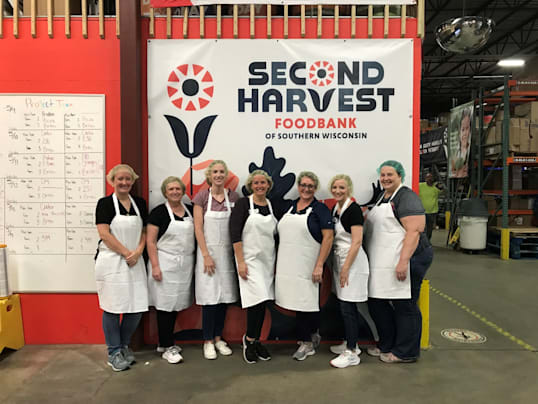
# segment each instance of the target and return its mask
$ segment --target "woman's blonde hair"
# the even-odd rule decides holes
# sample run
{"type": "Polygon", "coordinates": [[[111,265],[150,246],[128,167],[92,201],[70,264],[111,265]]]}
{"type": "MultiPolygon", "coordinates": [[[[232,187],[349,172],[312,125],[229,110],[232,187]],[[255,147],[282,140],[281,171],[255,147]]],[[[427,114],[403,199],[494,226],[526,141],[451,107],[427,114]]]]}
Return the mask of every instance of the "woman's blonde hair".
{"type": "Polygon", "coordinates": [[[310,171],[303,171],[298,174],[297,184],[299,185],[301,181],[304,177],[311,179],[314,183],[316,191],[319,187],[319,179],[316,174],[310,171]]]}
{"type": "Polygon", "coordinates": [[[223,165],[225,172],[226,177],[227,177],[229,172],[226,163],[222,160],[213,160],[206,169],[205,171],[205,175],[207,184],[211,186],[212,185],[211,180],[211,173],[212,169],[215,165],[219,164],[223,165]]]}
{"type": "Polygon", "coordinates": [[[346,182],[348,189],[349,196],[353,195],[353,184],[351,179],[348,175],[344,174],[338,174],[333,177],[330,181],[329,186],[329,192],[332,192],[332,188],[334,184],[335,181],[339,180],[343,180],[346,182]]]}
{"type": "Polygon", "coordinates": [[[110,185],[113,185],[113,182],[115,177],[118,172],[123,171],[127,171],[130,175],[132,178],[133,182],[137,180],[139,177],[135,172],[129,165],[125,164],[119,164],[110,169],[106,177],[107,180],[110,185]]]}
{"type": "Polygon", "coordinates": [[[164,197],[166,198],[166,187],[171,183],[178,182],[183,192],[184,195],[186,188],[186,187],[184,183],[183,183],[181,179],[175,176],[169,176],[163,180],[161,187],[161,191],[164,197]]]}
{"type": "Polygon", "coordinates": [[[255,176],[261,175],[262,176],[266,179],[269,185],[269,187],[267,191],[268,194],[271,189],[272,189],[273,185],[273,181],[271,177],[264,170],[258,169],[249,174],[246,181],[245,186],[249,194],[253,192],[251,187],[255,176]]]}

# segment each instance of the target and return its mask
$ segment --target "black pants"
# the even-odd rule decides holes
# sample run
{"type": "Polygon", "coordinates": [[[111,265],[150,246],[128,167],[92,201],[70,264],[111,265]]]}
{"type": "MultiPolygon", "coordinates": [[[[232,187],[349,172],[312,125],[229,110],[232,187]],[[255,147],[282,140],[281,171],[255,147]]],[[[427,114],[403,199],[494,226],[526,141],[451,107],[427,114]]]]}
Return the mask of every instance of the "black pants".
{"type": "Polygon", "coordinates": [[[426,233],[429,241],[430,240],[431,240],[432,233],[435,226],[437,217],[437,213],[433,213],[429,214],[426,214],[426,233]]]}
{"type": "Polygon", "coordinates": [[[206,305],[202,306],[202,321],[203,335],[204,341],[208,341],[212,340],[216,337],[222,336],[226,314],[228,304],[222,303],[221,304],[211,305],[206,305]]]}
{"type": "Polygon", "coordinates": [[[311,335],[316,332],[319,328],[320,324],[320,311],[312,312],[304,312],[296,311],[296,317],[297,339],[300,341],[307,342],[311,341],[311,335]]]}
{"type": "Polygon", "coordinates": [[[369,298],[368,303],[369,310],[378,330],[380,339],[378,345],[381,352],[391,352],[396,356],[402,359],[417,359],[420,354],[420,342],[422,327],[422,316],[417,304],[423,278],[433,259],[433,250],[431,245],[410,259],[411,299],[387,299],[369,298]]]}
{"type": "Polygon", "coordinates": [[[247,308],[247,331],[246,333],[247,337],[257,340],[261,339],[260,338],[261,332],[264,320],[267,300],[256,305],[247,308]]]}
{"type": "Polygon", "coordinates": [[[159,346],[162,347],[167,348],[175,344],[174,331],[175,324],[177,316],[177,311],[168,312],[159,310],[156,310],[157,314],[157,321],[159,340],[159,346]]]}

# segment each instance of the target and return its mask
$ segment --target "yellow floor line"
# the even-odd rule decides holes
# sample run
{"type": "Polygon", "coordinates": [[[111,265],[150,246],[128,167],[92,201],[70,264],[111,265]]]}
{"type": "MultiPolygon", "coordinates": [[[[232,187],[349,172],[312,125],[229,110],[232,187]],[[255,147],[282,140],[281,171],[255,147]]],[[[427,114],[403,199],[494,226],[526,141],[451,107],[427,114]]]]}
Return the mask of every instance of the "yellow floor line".
{"type": "Polygon", "coordinates": [[[529,351],[536,352],[538,351],[538,349],[511,334],[475,311],[471,309],[457,300],[451,297],[437,289],[430,284],[430,290],[436,294],[449,301],[479,320],[502,335],[521,346],[523,348],[529,351]]]}

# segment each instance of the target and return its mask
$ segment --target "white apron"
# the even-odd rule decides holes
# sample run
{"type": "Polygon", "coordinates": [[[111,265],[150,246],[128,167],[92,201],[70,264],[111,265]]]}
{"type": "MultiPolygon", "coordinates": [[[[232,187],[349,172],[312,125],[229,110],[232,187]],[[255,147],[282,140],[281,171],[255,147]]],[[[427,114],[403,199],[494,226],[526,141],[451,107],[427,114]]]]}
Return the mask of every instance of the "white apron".
{"type": "MultiPolygon", "coordinates": [[[[133,267],[129,267],[125,259],[119,254],[108,248],[102,241],[99,245],[99,251],[95,265],[95,273],[100,309],[110,313],[133,313],[144,312],[148,310],[148,298],[146,269],[144,261],[141,256],[133,267]]],[[[118,199],[114,192],[112,196],[115,210],[115,215],[110,225],[110,233],[130,251],[134,250],[138,247],[143,228],[143,224],[138,208],[130,195],[129,198],[137,216],[120,215],[118,199]]]]}
{"type": "Polygon", "coordinates": [[[212,276],[204,272],[204,261],[200,247],[197,248],[197,256],[195,270],[195,289],[196,301],[198,305],[213,305],[221,303],[232,303],[238,300],[239,297],[237,275],[234,266],[234,262],[233,251],[229,231],[229,221],[231,213],[231,206],[228,197],[227,189],[224,192],[227,210],[222,212],[212,211],[212,197],[210,188],[208,201],[207,210],[204,216],[204,234],[206,243],[209,253],[215,264],[215,272],[212,276]]]}
{"type": "MultiPolygon", "coordinates": [[[[356,257],[349,270],[348,283],[343,289],[340,285],[340,273],[349,252],[351,245],[352,238],[351,234],[346,231],[341,223],[341,219],[345,211],[351,203],[351,199],[348,197],[342,208],[338,219],[335,224],[335,236],[333,246],[334,265],[333,266],[333,283],[336,295],[339,300],[350,302],[363,302],[368,300],[368,281],[369,267],[368,258],[365,252],[361,246],[356,257]]],[[[337,213],[337,204],[333,211],[333,218],[337,213]]]]}
{"type": "Polygon", "coordinates": [[[407,276],[405,281],[399,281],[396,276],[396,266],[399,260],[404,238],[406,232],[395,216],[392,207],[391,202],[401,187],[401,184],[387,203],[381,203],[384,193],[375,206],[369,211],[366,219],[364,243],[368,256],[370,266],[369,287],[369,297],[391,299],[402,299],[411,298],[409,265],[407,276]]]}
{"type": "Polygon", "coordinates": [[[319,311],[319,283],[312,282],[312,275],[320,250],[320,244],[313,238],[308,229],[307,220],[313,208],[308,208],[305,214],[291,214],[292,207],[278,223],[278,231],[280,239],[275,280],[275,303],[283,308],[296,311],[309,312],[319,311]]]}
{"type": "Polygon", "coordinates": [[[243,229],[242,236],[243,255],[248,271],[248,277],[247,281],[239,277],[239,283],[241,298],[242,308],[250,307],[267,300],[274,300],[274,283],[275,253],[275,244],[274,235],[276,231],[277,222],[274,216],[271,204],[269,200],[267,201],[270,214],[266,216],[262,215],[254,208],[253,197],[251,194],[249,200],[250,207],[249,216],[246,221],[243,229]]]}
{"type": "Polygon", "coordinates": [[[152,275],[151,261],[148,266],[148,279],[149,305],[163,311],[181,311],[191,306],[193,299],[193,291],[192,284],[194,265],[194,256],[195,244],[193,219],[186,206],[181,202],[187,216],[181,221],[175,219],[173,212],[167,201],[165,205],[171,220],[166,231],[157,242],[157,251],[159,263],[162,274],[162,281],[156,281],[152,275]]]}

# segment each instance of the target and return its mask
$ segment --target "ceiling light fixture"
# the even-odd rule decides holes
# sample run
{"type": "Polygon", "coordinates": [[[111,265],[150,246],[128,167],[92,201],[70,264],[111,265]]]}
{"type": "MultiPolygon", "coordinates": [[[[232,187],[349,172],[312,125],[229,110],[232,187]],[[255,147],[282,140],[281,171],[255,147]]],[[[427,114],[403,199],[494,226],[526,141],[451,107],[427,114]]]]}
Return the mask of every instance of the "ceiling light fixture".
{"type": "Polygon", "coordinates": [[[502,59],[504,60],[500,60],[497,64],[502,67],[519,67],[524,66],[525,62],[523,59],[502,59]]]}

